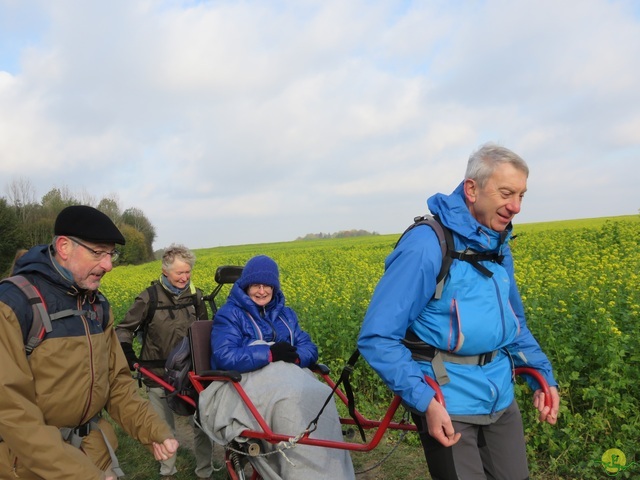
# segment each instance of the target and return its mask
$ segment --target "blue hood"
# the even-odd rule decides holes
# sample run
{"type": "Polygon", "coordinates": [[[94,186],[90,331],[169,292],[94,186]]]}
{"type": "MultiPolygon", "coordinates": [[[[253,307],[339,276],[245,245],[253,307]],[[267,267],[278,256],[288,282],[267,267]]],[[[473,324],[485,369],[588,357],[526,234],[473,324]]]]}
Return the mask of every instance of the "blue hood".
{"type": "Polygon", "coordinates": [[[512,228],[511,223],[504,232],[497,232],[479,223],[471,214],[465,201],[464,188],[464,182],[461,182],[451,194],[447,195],[439,193],[432,196],[427,200],[428,208],[433,215],[438,215],[443,224],[458,235],[466,239],[469,247],[478,252],[487,252],[500,251],[502,246],[507,243],[511,235],[512,228]]]}
{"type": "Polygon", "coordinates": [[[74,295],[80,292],[85,293],[91,293],[75,284],[71,273],[63,267],[57,263],[53,256],[53,249],[52,245],[38,245],[27,251],[15,264],[13,275],[26,275],[37,274],[44,278],[47,282],[74,295]]]}
{"type": "Polygon", "coordinates": [[[282,311],[285,305],[285,296],[279,288],[274,288],[273,292],[273,296],[270,302],[263,307],[259,307],[236,282],[233,286],[228,297],[227,301],[250,313],[253,316],[265,318],[268,320],[274,321],[282,311]]]}

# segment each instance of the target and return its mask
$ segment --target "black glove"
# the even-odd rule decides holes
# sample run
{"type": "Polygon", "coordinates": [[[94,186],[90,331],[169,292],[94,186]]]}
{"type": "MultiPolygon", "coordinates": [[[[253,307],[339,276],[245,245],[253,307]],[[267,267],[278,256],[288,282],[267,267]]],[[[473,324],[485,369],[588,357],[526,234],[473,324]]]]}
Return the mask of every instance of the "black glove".
{"type": "Polygon", "coordinates": [[[131,370],[135,370],[134,365],[140,363],[140,362],[135,353],[132,347],[132,344],[128,343],[121,343],[121,346],[127,360],[128,365],[131,370]]]}
{"type": "Polygon", "coordinates": [[[298,358],[297,349],[292,345],[287,342],[278,342],[270,346],[270,349],[273,363],[274,361],[282,361],[291,363],[295,363],[298,358]]]}

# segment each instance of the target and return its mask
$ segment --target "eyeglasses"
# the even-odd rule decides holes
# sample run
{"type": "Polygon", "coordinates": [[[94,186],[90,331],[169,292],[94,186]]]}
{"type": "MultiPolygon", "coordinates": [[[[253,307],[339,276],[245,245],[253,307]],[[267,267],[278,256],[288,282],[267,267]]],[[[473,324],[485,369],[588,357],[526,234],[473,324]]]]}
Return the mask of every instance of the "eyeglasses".
{"type": "Polygon", "coordinates": [[[261,288],[265,290],[266,291],[271,291],[273,290],[273,286],[264,284],[252,284],[248,286],[251,289],[258,290],[261,288]]]}
{"type": "Polygon", "coordinates": [[[73,242],[81,246],[91,253],[95,260],[103,260],[108,254],[111,258],[111,262],[116,262],[119,257],[120,253],[116,248],[110,252],[103,250],[97,250],[93,249],[87,245],[75,238],[69,237],[73,242]]]}

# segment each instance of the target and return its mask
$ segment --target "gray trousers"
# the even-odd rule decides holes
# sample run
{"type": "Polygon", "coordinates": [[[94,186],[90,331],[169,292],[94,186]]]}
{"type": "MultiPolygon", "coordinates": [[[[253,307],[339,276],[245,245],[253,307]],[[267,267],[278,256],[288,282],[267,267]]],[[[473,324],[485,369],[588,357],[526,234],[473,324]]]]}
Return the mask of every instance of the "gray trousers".
{"type": "MultiPolygon", "coordinates": [[[[194,446],[196,462],[196,466],[195,473],[198,478],[207,478],[211,476],[213,472],[213,443],[206,433],[205,433],[193,423],[193,417],[189,417],[189,421],[192,427],[194,436],[194,446]]],[[[163,388],[147,388],[148,394],[150,402],[155,410],[170,426],[174,435],[176,434],[175,421],[175,414],[169,407],[165,399],[165,392],[163,388]]],[[[178,455],[174,455],[173,457],[165,461],[160,462],[160,475],[163,476],[173,475],[177,473],[175,465],[178,455]]]]}
{"type": "Polygon", "coordinates": [[[422,444],[432,480],[527,480],[529,476],[522,420],[518,404],[514,401],[495,422],[487,425],[479,425],[453,421],[455,431],[461,433],[461,439],[452,447],[444,447],[428,434],[425,415],[412,414],[417,427],[422,444]]]}

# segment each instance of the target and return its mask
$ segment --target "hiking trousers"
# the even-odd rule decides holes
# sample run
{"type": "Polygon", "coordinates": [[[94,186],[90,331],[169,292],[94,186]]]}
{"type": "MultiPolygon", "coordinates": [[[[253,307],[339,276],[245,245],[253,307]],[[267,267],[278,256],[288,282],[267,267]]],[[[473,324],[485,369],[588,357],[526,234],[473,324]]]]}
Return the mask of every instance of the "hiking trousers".
{"type": "Polygon", "coordinates": [[[417,426],[430,474],[433,480],[527,480],[529,476],[522,419],[518,405],[515,400],[496,421],[487,425],[479,425],[452,421],[455,431],[461,433],[461,439],[452,447],[445,447],[429,435],[425,415],[412,414],[414,422],[417,426]]]}
{"type": "MultiPolygon", "coordinates": [[[[196,460],[196,466],[195,473],[198,478],[209,478],[213,473],[213,443],[209,436],[193,423],[193,416],[189,416],[189,422],[193,428],[194,442],[194,453],[196,460]]],[[[171,428],[175,438],[176,433],[175,420],[175,414],[168,405],[165,398],[166,393],[163,388],[152,387],[147,389],[149,399],[154,409],[167,423],[171,428]]],[[[174,475],[178,472],[175,466],[177,458],[177,454],[165,461],[160,461],[160,475],[164,476],[174,475]]]]}

